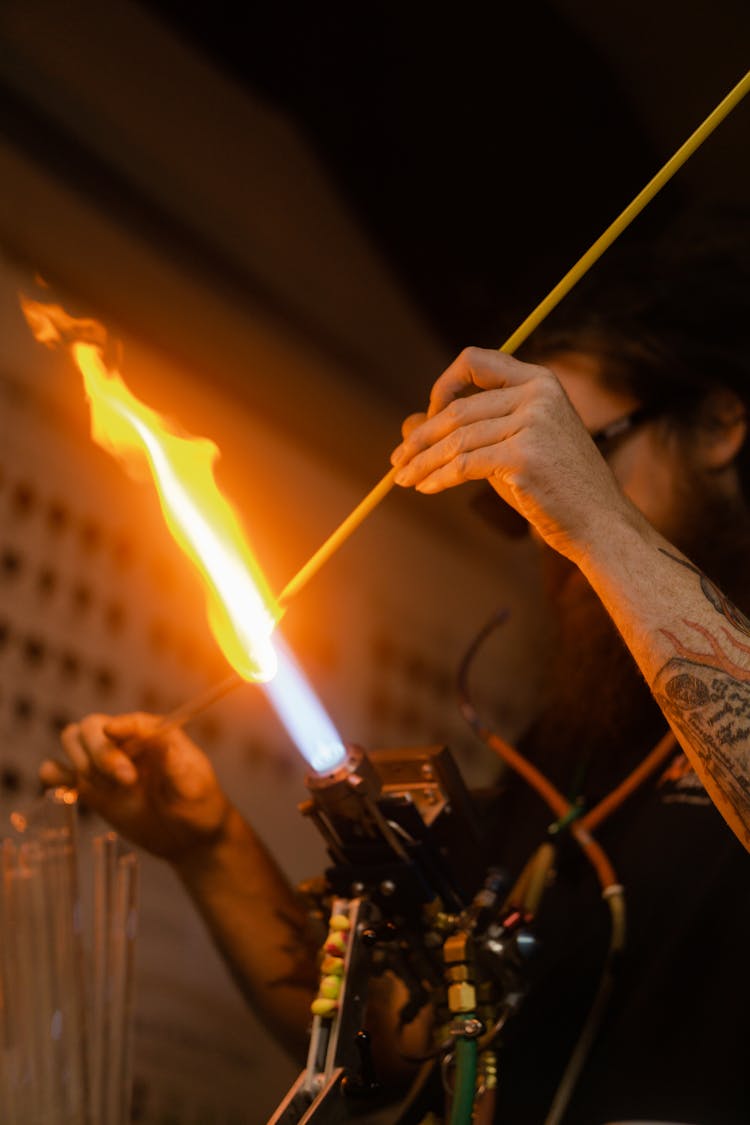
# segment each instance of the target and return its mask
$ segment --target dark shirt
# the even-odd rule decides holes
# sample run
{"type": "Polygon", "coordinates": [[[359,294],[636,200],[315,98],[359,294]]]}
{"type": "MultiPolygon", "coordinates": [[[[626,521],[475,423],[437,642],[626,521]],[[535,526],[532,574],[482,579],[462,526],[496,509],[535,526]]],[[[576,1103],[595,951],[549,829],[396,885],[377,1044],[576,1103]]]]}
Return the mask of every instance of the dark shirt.
{"type": "MultiPolygon", "coordinates": [[[[747,1061],[750,984],[747,961],[750,944],[750,858],[719,815],[683,755],[676,751],[673,760],[607,820],[596,833],[626,890],[628,941],[618,969],[615,988],[584,1070],[564,1118],[564,1125],[604,1125],[609,1122],[661,1121],[703,1125],[747,1125],[750,1120],[750,1076],[747,1061]]],[[[597,986],[608,943],[609,914],[592,867],[571,839],[561,847],[555,883],[545,893],[535,927],[543,945],[532,970],[532,986],[520,1013],[509,1023],[500,1052],[497,1121],[515,1125],[542,1125],[566,1063],[581,1030],[597,986]]],[[[552,816],[540,799],[514,777],[494,807],[491,853],[513,876],[544,837],[552,816]]],[[[610,778],[598,776],[594,801],[623,778],[621,769],[610,778]]]]}

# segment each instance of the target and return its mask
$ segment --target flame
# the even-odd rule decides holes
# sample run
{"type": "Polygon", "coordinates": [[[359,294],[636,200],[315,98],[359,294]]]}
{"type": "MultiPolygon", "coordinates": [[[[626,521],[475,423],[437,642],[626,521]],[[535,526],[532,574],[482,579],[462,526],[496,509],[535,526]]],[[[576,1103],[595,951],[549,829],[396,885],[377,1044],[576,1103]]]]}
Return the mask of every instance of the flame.
{"type": "Polygon", "coordinates": [[[178,428],[142,402],[128,388],[117,371],[108,369],[101,355],[107,332],[97,321],[72,318],[62,308],[22,299],[22,308],[36,338],[47,345],[67,344],[83,377],[91,412],[92,439],[118,459],[134,480],[154,479],[164,517],[173,537],[200,572],[206,588],[207,611],[213,634],[230,664],[245,680],[268,681],[275,673],[278,659],[270,637],[281,612],[246,541],[237,515],[219,489],[213,471],[219,451],[212,441],[178,432],[178,428]]]}
{"type": "Polygon", "coordinates": [[[142,402],[128,389],[118,372],[104,364],[103,351],[108,342],[106,330],[97,320],[73,318],[60,307],[21,298],[22,309],[36,339],[48,346],[68,345],[82,375],[91,411],[92,438],[117,459],[136,480],[153,479],[165,520],[175,540],[198,569],[206,586],[208,619],[216,639],[229,662],[243,679],[261,682],[284,727],[314,770],[327,773],[347,757],[345,746],[287,646],[279,636],[274,646],[272,634],[281,611],[246,541],[237,515],[219,490],[213,471],[219,450],[211,440],[189,436],[142,402]]]}
{"type": "Polygon", "coordinates": [[[333,723],[312,689],[284,640],[278,634],[276,643],[278,660],[277,673],[273,679],[263,685],[263,690],[275,709],[285,729],[314,770],[321,773],[331,772],[346,759],[346,749],[333,723]]]}

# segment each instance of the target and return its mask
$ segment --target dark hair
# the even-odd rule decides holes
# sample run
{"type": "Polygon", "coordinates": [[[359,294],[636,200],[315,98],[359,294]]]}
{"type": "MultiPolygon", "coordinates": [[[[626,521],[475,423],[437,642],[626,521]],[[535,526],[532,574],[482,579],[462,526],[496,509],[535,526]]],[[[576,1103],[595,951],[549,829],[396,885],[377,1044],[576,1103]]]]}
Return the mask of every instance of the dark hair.
{"type": "MultiPolygon", "coordinates": [[[[663,405],[665,416],[688,427],[701,411],[712,392],[721,388],[733,391],[750,412],[750,244],[741,221],[736,237],[689,237],[676,248],[669,244],[642,248],[634,245],[596,266],[586,282],[573,292],[533,335],[519,356],[538,363],[558,352],[579,351],[601,360],[603,381],[612,388],[629,392],[642,402],[663,405]]],[[[745,497],[750,499],[750,441],[746,441],[737,460],[745,497]]]]}

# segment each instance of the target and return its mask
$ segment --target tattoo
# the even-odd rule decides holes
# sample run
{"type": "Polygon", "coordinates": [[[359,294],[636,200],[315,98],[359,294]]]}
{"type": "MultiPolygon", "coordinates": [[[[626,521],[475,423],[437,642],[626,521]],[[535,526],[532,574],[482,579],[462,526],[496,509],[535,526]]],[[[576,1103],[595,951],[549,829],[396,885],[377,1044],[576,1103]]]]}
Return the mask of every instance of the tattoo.
{"type": "MultiPolygon", "coordinates": [[[[750,666],[740,660],[750,656],[750,644],[745,644],[725,625],[721,625],[718,636],[698,622],[683,619],[683,623],[704,641],[685,642],[667,629],[659,631],[672,642],[676,655],[658,672],[653,687],[655,698],[682,742],[696,754],[702,767],[702,775],[709,783],[718,804],[732,810],[732,824],[739,817],[743,841],[750,850],[750,666]]],[[[706,601],[738,632],[750,638],[750,620],[693,564],[660,548],[662,553],[697,576],[706,601]]]]}
{"type": "MultiPolygon", "coordinates": [[[[693,661],[697,664],[709,665],[734,677],[740,682],[750,684],[750,668],[733,660],[731,654],[708,629],[698,623],[683,619],[683,623],[703,637],[708,645],[710,652],[693,649],[684,644],[669,630],[663,629],[659,631],[672,642],[678,655],[686,661],[693,661]]],[[[728,642],[743,653],[750,655],[750,646],[736,639],[726,627],[722,627],[721,632],[728,642]]]]}
{"type": "Polygon", "coordinates": [[[654,686],[655,698],[683,743],[694,751],[701,763],[703,776],[713,782],[714,798],[719,794],[719,804],[729,806],[741,821],[743,841],[750,848],[750,673],[745,672],[745,680],[739,680],[727,672],[675,656],[658,673],[654,686]]]}
{"type": "Polygon", "coordinates": [[[702,591],[706,598],[716,611],[726,618],[739,631],[750,637],[750,619],[731,602],[723,593],[702,571],[689,561],[673,554],[663,548],[659,548],[660,552],[675,562],[694,573],[699,579],[702,591]]]}

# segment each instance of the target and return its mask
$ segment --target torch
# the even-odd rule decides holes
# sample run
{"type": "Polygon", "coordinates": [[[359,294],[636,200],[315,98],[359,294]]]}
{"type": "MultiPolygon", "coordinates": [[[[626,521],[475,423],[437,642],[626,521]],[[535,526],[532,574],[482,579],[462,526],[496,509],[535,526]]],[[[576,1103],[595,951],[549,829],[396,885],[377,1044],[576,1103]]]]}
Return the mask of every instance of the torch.
{"type": "MultiPolygon", "coordinates": [[[[73,318],[60,307],[23,300],[24,311],[39,340],[68,347],[83,379],[90,406],[93,439],[116,457],[133,478],[153,480],[170,534],[201,573],[206,591],[208,617],[214,636],[235,671],[229,686],[238,679],[259,684],[311,768],[307,783],[310,796],[301,809],[322,833],[332,862],[326,874],[326,908],[332,923],[322,956],[319,994],[313,1002],[313,1025],[308,1063],[292,1096],[295,1114],[326,1113],[332,1091],[346,1087],[349,1094],[372,1093],[375,1087],[363,1026],[368,977],[391,967],[409,986],[408,1016],[427,1002],[427,988],[438,988],[443,978],[442,944],[471,900],[483,868],[476,830],[476,812],[447,748],[366,753],[361,748],[345,745],[276,626],[282,613],[246,541],[238,518],[213,477],[217,449],[210,441],[185,434],[136,397],[105,359],[106,331],[94,321],[73,318]]],[[[161,730],[187,720],[196,710],[196,700],[161,720],[161,730]]],[[[216,688],[197,700],[201,707],[218,695],[216,688]]],[[[287,1110],[277,1120],[291,1121],[287,1110]]]]}
{"type": "MultiPolygon", "coordinates": [[[[150,469],[170,532],[203,574],[208,586],[208,614],[215,637],[235,672],[163,718],[160,730],[181,725],[246,680],[263,682],[273,678],[276,660],[269,636],[285,607],[388,494],[395,482],[396,471],[391,469],[309,559],[275,599],[242,534],[237,517],[219,491],[212,470],[218,451],[211,441],[175,434],[160,416],[135,398],[116,372],[107,370],[101,357],[108,333],[97,320],[70,317],[62,308],[21,298],[22,308],[36,338],[47,346],[68,345],[82,374],[91,409],[92,438],[115,455],[137,480],[150,469]]],[[[749,70],[499,348],[508,355],[514,353],[750,91],[749,70]]]]}
{"type": "MultiPolygon", "coordinates": [[[[210,627],[237,675],[163,719],[162,728],[180,724],[241,681],[260,682],[313,770],[308,781],[310,796],[303,809],[324,835],[333,864],[326,876],[334,898],[327,954],[337,962],[320,987],[307,1067],[272,1121],[278,1125],[342,1118],[337,1093],[352,1070],[351,1042],[360,1043],[360,1089],[374,1086],[359,1030],[368,962],[362,949],[383,944],[397,948],[398,956],[417,981],[442,979],[446,987],[459,1070],[451,1121],[470,1120],[474,1086],[472,1043],[484,1032],[477,989],[476,938],[490,958],[489,983],[500,983],[506,1019],[521,993],[522,958],[531,945],[525,913],[503,907],[503,897],[492,876],[478,891],[466,873],[481,871],[469,799],[446,750],[373,755],[344,745],[285,644],[271,639],[285,602],[299,590],[391,489],[395,474],[390,471],[275,600],[242,535],[237,517],[219,492],[213,474],[216,446],[177,433],[130,392],[117,374],[103,363],[101,331],[94,321],[77,322],[57,307],[24,302],[25,313],[44,343],[68,343],[83,376],[91,407],[93,437],[117,456],[134,476],[152,475],[170,532],[206,577],[210,627]],[[403,956],[418,929],[418,966],[403,956]],[[440,971],[429,951],[441,948],[440,971]]],[[[749,72],[504,344],[502,350],[511,354],[566,294],[750,89],[749,72]]]]}

